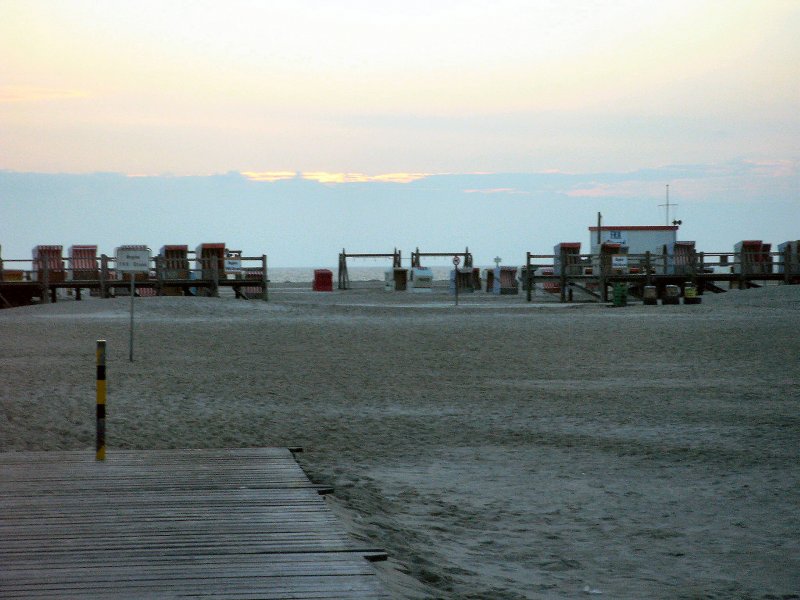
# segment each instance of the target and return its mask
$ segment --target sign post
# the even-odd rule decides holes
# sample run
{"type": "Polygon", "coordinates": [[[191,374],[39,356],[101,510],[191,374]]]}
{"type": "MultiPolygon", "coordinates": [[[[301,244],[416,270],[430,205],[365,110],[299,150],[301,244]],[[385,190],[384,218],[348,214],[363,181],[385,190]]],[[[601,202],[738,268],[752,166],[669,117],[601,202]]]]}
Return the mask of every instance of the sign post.
{"type": "Polygon", "coordinates": [[[460,262],[460,257],[456,255],[453,257],[454,271],[455,300],[455,305],[458,306],[459,293],[458,266],[460,262]]]}
{"type": "Polygon", "coordinates": [[[623,271],[627,269],[628,265],[628,257],[625,255],[612,255],[611,259],[612,263],[612,269],[619,270],[623,271]]]}
{"type": "Polygon", "coordinates": [[[105,460],[106,445],[105,440],[106,400],[106,340],[97,340],[96,353],[96,460],[101,461],[105,460]]]}
{"type": "Polygon", "coordinates": [[[150,266],[150,249],[145,246],[121,246],[116,249],[116,268],[118,272],[124,273],[128,273],[130,277],[130,322],[129,345],[129,361],[133,362],[134,313],[135,278],[135,274],[143,272],[148,274],[150,266]]]}
{"type": "Polygon", "coordinates": [[[242,272],[242,268],[241,251],[228,250],[224,263],[225,274],[234,274],[238,279],[242,272]]]}

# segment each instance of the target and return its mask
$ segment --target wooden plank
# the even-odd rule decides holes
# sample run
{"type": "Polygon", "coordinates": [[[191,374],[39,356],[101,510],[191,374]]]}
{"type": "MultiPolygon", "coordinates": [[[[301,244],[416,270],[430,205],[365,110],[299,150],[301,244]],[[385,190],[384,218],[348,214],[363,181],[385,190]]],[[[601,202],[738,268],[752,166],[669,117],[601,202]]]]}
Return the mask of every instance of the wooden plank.
{"type": "Polygon", "coordinates": [[[203,598],[388,598],[364,556],[380,556],[383,551],[358,544],[343,532],[331,511],[286,449],[109,451],[105,462],[96,461],[92,452],[14,452],[0,455],[0,597],[29,598],[164,598],[188,596],[203,598]]]}

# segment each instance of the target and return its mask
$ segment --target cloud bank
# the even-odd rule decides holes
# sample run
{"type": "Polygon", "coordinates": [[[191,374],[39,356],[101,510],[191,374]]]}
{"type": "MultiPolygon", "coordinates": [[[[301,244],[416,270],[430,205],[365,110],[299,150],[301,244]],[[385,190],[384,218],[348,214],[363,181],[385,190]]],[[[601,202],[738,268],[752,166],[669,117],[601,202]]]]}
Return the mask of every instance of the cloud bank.
{"type": "Polygon", "coordinates": [[[778,160],[765,162],[741,161],[708,165],[678,165],[621,173],[552,173],[415,174],[411,177],[329,175],[309,177],[295,172],[231,173],[209,176],[132,176],[110,173],[82,174],[47,174],[0,171],[0,242],[4,259],[27,258],[36,244],[96,244],[108,255],[120,244],[147,244],[156,251],[164,244],[196,244],[222,241],[251,255],[269,254],[272,266],[333,266],[342,247],[355,252],[382,252],[397,247],[407,252],[418,246],[429,251],[448,251],[469,246],[479,263],[490,264],[495,254],[523,261],[525,252],[550,253],[554,245],[563,241],[589,243],[588,227],[595,224],[597,212],[602,212],[605,225],[659,225],[665,223],[664,200],[665,185],[669,183],[673,217],[683,220],[678,239],[695,240],[702,251],[727,251],[740,239],[762,239],[774,243],[800,238],[800,170],[795,162],[778,160]]]}

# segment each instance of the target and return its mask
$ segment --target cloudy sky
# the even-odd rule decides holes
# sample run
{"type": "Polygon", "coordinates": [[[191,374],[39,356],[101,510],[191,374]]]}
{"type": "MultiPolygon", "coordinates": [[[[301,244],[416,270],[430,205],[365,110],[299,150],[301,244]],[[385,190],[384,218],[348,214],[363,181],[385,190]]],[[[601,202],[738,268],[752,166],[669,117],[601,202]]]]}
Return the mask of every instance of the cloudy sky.
{"type": "MultiPolygon", "coordinates": [[[[739,219],[750,220],[744,237],[765,237],[774,242],[800,238],[800,41],[800,2],[795,0],[729,1],[415,1],[162,1],[0,0],[0,170],[7,176],[0,181],[0,243],[5,257],[37,243],[87,243],[78,214],[102,200],[109,229],[119,226],[122,199],[93,197],[94,184],[53,192],[53,174],[115,173],[126,179],[128,192],[142,190],[141,177],[174,192],[237,177],[257,185],[250,204],[236,207],[270,221],[268,204],[278,188],[294,200],[274,213],[290,225],[321,197],[338,203],[345,217],[367,189],[377,203],[347,232],[350,245],[375,243],[362,229],[385,230],[409,202],[431,207],[442,180],[448,180],[441,206],[471,206],[508,223],[521,214],[564,219],[564,201],[581,218],[568,230],[552,222],[553,233],[584,241],[588,215],[606,207],[615,224],[662,224],[665,185],[670,183],[678,216],[696,227],[686,235],[727,246],[737,240],[739,219]],[[735,231],[717,239],[709,232],[716,215],[735,231]],[[69,204],[42,195],[45,189],[69,199],[69,204]],[[187,177],[194,185],[176,186],[173,180],[187,177]],[[36,203],[52,207],[45,217],[36,203]]],[[[192,198],[174,195],[159,208],[185,228],[161,243],[195,243],[204,208],[185,209],[192,198]]],[[[490,246],[484,225],[461,228],[465,243],[490,246]]],[[[507,247],[523,254],[534,243],[521,232],[507,247]]],[[[433,220],[424,231],[444,230],[444,222],[433,220]]],[[[393,247],[391,227],[379,237],[393,247]]],[[[541,242],[544,248],[565,240],[555,237],[541,242]]],[[[300,264],[319,259],[309,252],[300,264]]],[[[271,251],[267,241],[257,251],[271,251]]]]}

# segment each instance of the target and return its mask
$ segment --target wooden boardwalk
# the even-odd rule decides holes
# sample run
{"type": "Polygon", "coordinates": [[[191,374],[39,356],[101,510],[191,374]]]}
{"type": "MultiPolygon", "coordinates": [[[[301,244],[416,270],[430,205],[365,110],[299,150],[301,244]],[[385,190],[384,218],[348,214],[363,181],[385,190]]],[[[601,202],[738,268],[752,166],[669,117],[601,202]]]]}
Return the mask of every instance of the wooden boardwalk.
{"type": "Polygon", "coordinates": [[[220,450],[108,451],[106,462],[95,462],[93,451],[0,453],[0,598],[145,598],[304,599],[388,598],[367,559],[381,558],[382,551],[361,547],[344,533],[330,510],[286,448],[220,450]]]}

